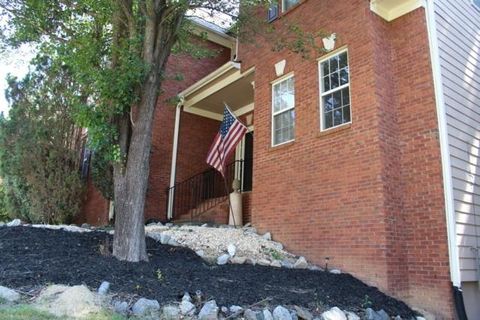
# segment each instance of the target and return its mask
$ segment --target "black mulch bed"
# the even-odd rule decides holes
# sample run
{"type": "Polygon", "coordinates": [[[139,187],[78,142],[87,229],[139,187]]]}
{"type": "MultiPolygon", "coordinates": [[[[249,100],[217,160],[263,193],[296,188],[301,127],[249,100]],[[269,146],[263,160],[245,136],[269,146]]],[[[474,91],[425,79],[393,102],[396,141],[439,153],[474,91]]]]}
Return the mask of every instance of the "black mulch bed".
{"type": "Polygon", "coordinates": [[[273,299],[271,304],[298,305],[314,309],[319,306],[326,307],[336,307],[360,313],[368,302],[375,311],[382,308],[391,315],[413,316],[414,312],[405,304],[388,296],[347,274],[335,275],[327,272],[244,265],[234,265],[216,266],[207,264],[190,249],[162,245],[148,238],[147,244],[150,261],[146,263],[126,263],[101,254],[99,248],[109,238],[111,243],[111,236],[102,232],[79,233],[24,227],[0,227],[0,284],[12,288],[24,288],[54,283],[70,285],[85,284],[92,288],[97,288],[102,281],[110,281],[113,293],[136,294],[165,303],[179,300],[185,291],[193,293],[200,289],[205,297],[214,298],[219,305],[249,305],[269,297],[273,299]],[[162,281],[158,278],[160,270],[162,281]]]}

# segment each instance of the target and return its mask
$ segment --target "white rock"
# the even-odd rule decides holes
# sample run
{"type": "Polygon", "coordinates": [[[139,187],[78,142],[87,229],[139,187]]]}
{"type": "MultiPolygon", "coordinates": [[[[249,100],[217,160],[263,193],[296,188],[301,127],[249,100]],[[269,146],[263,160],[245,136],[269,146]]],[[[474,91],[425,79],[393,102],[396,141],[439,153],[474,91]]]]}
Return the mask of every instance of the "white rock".
{"type": "Polygon", "coordinates": [[[192,315],[196,312],[196,308],[194,304],[189,301],[185,300],[183,300],[180,304],[180,311],[182,315],[192,315]]]}
{"type": "Polygon", "coordinates": [[[229,244],[227,247],[227,251],[230,256],[230,257],[234,257],[236,253],[236,246],[233,244],[229,244]]]}
{"type": "Polygon", "coordinates": [[[199,314],[198,315],[198,319],[201,320],[217,320],[218,318],[219,309],[215,301],[216,300],[212,300],[204,304],[204,305],[201,309],[199,314]]]}
{"type": "Polygon", "coordinates": [[[14,302],[20,299],[20,294],[13,290],[6,287],[0,286],[0,300],[5,300],[9,302],[14,302]]]}
{"type": "Polygon", "coordinates": [[[345,313],[348,320],[360,320],[360,317],[354,313],[349,311],[344,311],[344,313],[345,313]]]}
{"type": "Polygon", "coordinates": [[[9,227],[13,227],[20,226],[21,224],[21,220],[19,219],[15,219],[7,223],[8,228],[9,227]]]}
{"type": "Polygon", "coordinates": [[[303,257],[301,257],[295,262],[294,267],[296,269],[304,269],[308,267],[308,264],[305,258],[303,257]]]}
{"type": "Polygon", "coordinates": [[[427,320],[423,317],[418,316],[417,315],[416,320],[427,320]]]}
{"type": "Polygon", "coordinates": [[[335,274],[341,274],[342,273],[341,270],[337,269],[333,269],[329,271],[330,273],[335,274]]]}
{"type": "Polygon", "coordinates": [[[101,295],[106,295],[110,287],[110,283],[106,281],[103,281],[98,289],[98,294],[101,295]]]}
{"type": "Polygon", "coordinates": [[[220,265],[224,265],[229,261],[230,257],[230,255],[228,254],[224,254],[220,256],[217,259],[217,264],[220,265]]]}
{"type": "Polygon", "coordinates": [[[250,264],[255,266],[257,263],[256,259],[252,258],[247,258],[245,262],[246,264],[250,264]]]}
{"type": "Polygon", "coordinates": [[[342,310],[337,307],[334,307],[329,310],[325,312],[321,313],[323,314],[321,315],[323,320],[347,320],[347,318],[345,314],[342,310]]]}
{"type": "Polygon", "coordinates": [[[137,316],[141,316],[160,310],[160,306],[157,300],[151,300],[143,298],[140,298],[132,307],[132,313],[137,316]]]}
{"type": "Polygon", "coordinates": [[[381,318],[379,319],[386,320],[390,320],[390,316],[382,309],[378,311],[377,310],[377,315],[381,318]]]}
{"type": "Polygon", "coordinates": [[[270,264],[270,266],[278,268],[281,268],[282,266],[281,262],[277,260],[273,260],[270,264]]]}
{"type": "Polygon", "coordinates": [[[168,242],[169,242],[171,238],[168,234],[164,233],[161,233],[160,236],[160,240],[161,244],[168,244],[168,242]]]}
{"type": "Polygon", "coordinates": [[[250,309],[246,309],[244,313],[244,319],[247,320],[261,320],[257,318],[257,312],[254,311],[250,309]]]}
{"type": "Polygon", "coordinates": [[[262,238],[266,240],[270,240],[272,239],[271,234],[272,233],[269,232],[265,233],[263,236],[262,234],[262,238]]]}
{"type": "Polygon", "coordinates": [[[263,313],[264,320],[273,320],[273,316],[271,312],[267,309],[265,309],[264,308],[263,313]]]}
{"type": "Polygon", "coordinates": [[[40,304],[39,308],[51,313],[59,317],[86,318],[89,314],[100,312],[102,308],[100,301],[98,301],[97,296],[85,286],[81,285],[70,287],[54,285],[48,287],[42,291],[36,302],[40,304]]]}
{"type": "Polygon", "coordinates": [[[198,255],[198,256],[203,258],[205,255],[205,254],[204,250],[198,250],[194,252],[198,255]]]}
{"type": "Polygon", "coordinates": [[[233,264],[244,264],[246,262],[246,258],[244,257],[240,257],[236,256],[238,257],[234,257],[230,259],[230,262],[233,264]]]}
{"type": "Polygon", "coordinates": [[[206,223],[204,224],[202,224],[201,227],[208,227],[208,224],[206,223]]]}
{"type": "Polygon", "coordinates": [[[192,299],[189,293],[187,292],[186,291],[183,297],[182,296],[182,301],[186,301],[191,302],[192,300],[192,299]]]}
{"type": "Polygon", "coordinates": [[[294,266],[290,261],[286,260],[282,260],[281,263],[282,267],[292,269],[294,266]]]}
{"type": "Polygon", "coordinates": [[[231,305],[233,306],[230,306],[229,310],[232,314],[239,313],[244,310],[243,309],[243,308],[239,306],[235,305],[231,305]]]}
{"type": "Polygon", "coordinates": [[[321,271],[323,270],[319,267],[314,265],[310,265],[309,267],[308,265],[308,269],[312,271],[321,271]]]}
{"type": "Polygon", "coordinates": [[[179,246],[179,244],[174,238],[170,238],[167,244],[171,246],[179,246]]]}
{"type": "Polygon", "coordinates": [[[299,318],[306,320],[311,320],[313,319],[313,315],[307,310],[303,308],[296,306],[294,306],[295,311],[299,318]]]}
{"type": "Polygon", "coordinates": [[[124,315],[126,315],[128,311],[128,303],[124,301],[123,302],[117,301],[114,305],[114,311],[117,313],[124,315]]]}
{"type": "Polygon", "coordinates": [[[270,266],[271,262],[269,260],[265,259],[261,259],[257,261],[258,264],[264,266],[270,266]]]}
{"type": "Polygon", "coordinates": [[[181,317],[180,312],[182,311],[176,306],[171,305],[167,305],[162,308],[162,319],[167,320],[179,320],[181,317]]]}
{"type": "Polygon", "coordinates": [[[276,320],[292,320],[292,317],[289,311],[285,308],[281,306],[277,306],[274,310],[273,313],[273,319],[276,320]]]}
{"type": "Polygon", "coordinates": [[[5,225],[5,223],[4,222],[0,222],[0,227],[6,226],[5,225]]]}

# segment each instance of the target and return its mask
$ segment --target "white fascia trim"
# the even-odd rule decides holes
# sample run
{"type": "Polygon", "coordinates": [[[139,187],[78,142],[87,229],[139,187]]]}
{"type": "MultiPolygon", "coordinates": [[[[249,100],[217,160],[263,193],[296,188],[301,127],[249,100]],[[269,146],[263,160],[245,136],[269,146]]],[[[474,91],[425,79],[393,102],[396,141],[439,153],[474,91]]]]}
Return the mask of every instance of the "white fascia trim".
{"type": "Polygon", "coordinates": [[[207,33],[207,39],[210,41],[231,49],[232,50],[235,48],[236,38],[230,36],[224,33],[219,32],[216,30],[208,28],[199,23],[195,21],[192,21],[193,25],[194,25],[193,30],[194,34],[200,35],[203,33],[207,33]]]}
{"type": "Polygon", "coordinates": [[[222,121],[223,119],[223,114],[221,114],[213,112],[198,108],[194,107],[184,107],[184,110],[185,112],[197,115],[211,119],[219,121],[222,121]]]}
{"type": "Polygon", "coordinates": [[[207,85],[219,77],[233,69],[240,70],[240,63],[229,61],[214,71],[198,81],[178,94],[178,96],[186,97],[196,91],[202,87],[207,85]]]}
{"type": "Polygon", "coordinates": [[[394,20],[408,13],[413,11],[418,8],[424,6],[424,0],[405,0],[401,1],[397,0],[394,4],[384,4],[387,2],[384,0],[371,0],[370,5],[370,10],[389,22],[394,20]]]}
{"type": "Polygon", "coordinates": [[[237,109],[238,110],[233,111],[236,117],[241,116],[254,110],[254,103],[251,103],[244,106],[237,109]]]}
{"type": "Polygon", "coordinates": [[[456,244],[456,224],[454,204],[453,187],[447,127],[446,112],[444,98],[439,51],[434,5],[434,0],[428,0],[425,5],[426,9],[426,16],[429,40],[431,61],[433,74],[434,87],[438,122],[440,143],[444,193],[448,243],[451,280],[454,286],[461,288],[461,275],[459,261],[459,255],[458,248],[456,244]]]}

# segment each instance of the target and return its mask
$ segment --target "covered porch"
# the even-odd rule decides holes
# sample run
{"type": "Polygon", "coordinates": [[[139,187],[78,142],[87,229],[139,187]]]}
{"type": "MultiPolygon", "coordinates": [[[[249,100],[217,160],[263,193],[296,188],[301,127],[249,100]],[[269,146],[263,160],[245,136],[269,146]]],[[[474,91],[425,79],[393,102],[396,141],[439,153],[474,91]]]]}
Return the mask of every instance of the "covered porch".
{"type": "MultiPolygon", "coordinates": [[[[176,107],[171,164],[170,181],[167,191],[167,220],[224,223],[228,220],[228,206],[227,197],[231,190],[233,180],[239,180],[241,192],[246,193],[252,190],[253,150],[254,69],[242,72],[240,63],[230,61],[183,91],[179,95],[180,101],[176,107]],[[235,115],[249,130],[237,147],[234,156],[229,160],[225,180],[212,168],[208,168],[205,162],[205,170],[200,172],[194,172],[188,177],[178,175],[180,161],[178,157],[183,148],[189,148],[184,144],[179,143],[179,135],[186,124],[182,123],[182,117],[195,114],[197,121],[215,121],[215,127],[219,129],[226,104],[235,115]]],[[[215,136],[210,134],[204,138],[202,143],[210,145],[215,136]]],[[[197,155],[197,160],[206,159],[207,154],[197,155]]],[[[188,132],[188,135],[196,135],[204,133],[198,132],[188,132]]],[[[249,199],[249,193],[244,196],[249,199]]]]}

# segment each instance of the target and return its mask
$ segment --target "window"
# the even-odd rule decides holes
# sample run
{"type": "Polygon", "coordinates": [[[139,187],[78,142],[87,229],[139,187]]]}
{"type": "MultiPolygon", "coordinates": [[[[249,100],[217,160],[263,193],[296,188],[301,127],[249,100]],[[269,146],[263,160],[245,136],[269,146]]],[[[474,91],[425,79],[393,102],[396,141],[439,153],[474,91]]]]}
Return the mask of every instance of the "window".
{"type": "Polygon", "coordinates": [[[346,50],[333,56],[319,62],[320,75],[321,129],[324,130],[338,126],[347,123],[351,122],[350,93],[350,85],[348,59],[348,54],[346,50]]]}
{"type": "Polygon", "coordinates": [[[476,6],[480,11],[480,0],[472,0],[472,1],[475,7],[476,6]]]}
{"type": "Polygon", "coordinates": [[[301,0],[283,0],[282,3],[282,12],[284,12],[288,10],[297,4],[301,0]]]}
{"type": "Polygon", "coordinates": [[[294,140],[295,103],[294,78],[292,75],[273,84],[272,89],[272,145],[274,146],[294,140]]]}
{"type": "Polygon", "coordinates": [[[271,22],[278,18],[279,12],[279,5],[277,1],[275,1],[271,3],[269,9],[268,8],[267,21],[270,22],[271,22]]]}

